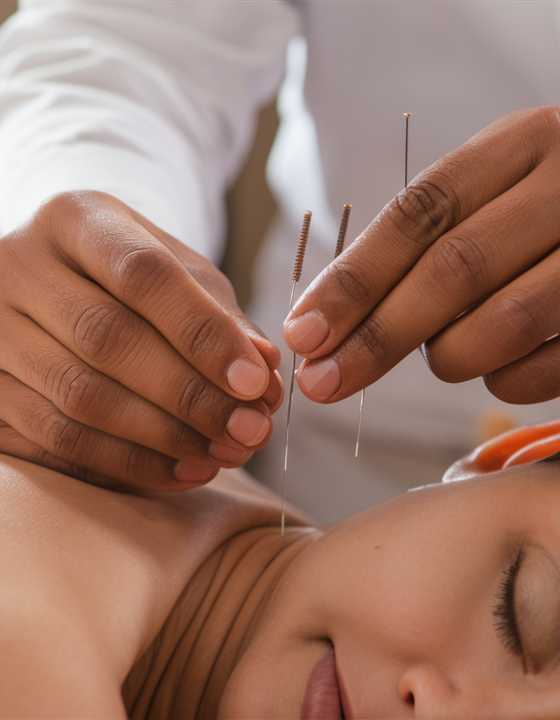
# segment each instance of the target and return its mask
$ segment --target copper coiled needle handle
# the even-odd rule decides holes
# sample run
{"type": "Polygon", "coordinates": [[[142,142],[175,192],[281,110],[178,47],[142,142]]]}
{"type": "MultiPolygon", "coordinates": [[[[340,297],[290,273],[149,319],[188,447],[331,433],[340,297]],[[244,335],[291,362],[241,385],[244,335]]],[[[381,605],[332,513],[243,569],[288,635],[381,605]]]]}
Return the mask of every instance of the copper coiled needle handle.
{"type": "Polygon", "coordinates": [[[334,259],[336,259],[342,252],[347,232],[350,214],[352,208],[352,204],[346,204],[343,206],[343,210],[338,236],[337,243],[335,251],[334,259]]]}
{"type": "MultiPolygon", "coordinates": [[[[288,313],[292,310],[294,299],[296,284],[300,280],[302,271],[304,257],[308,238],[312,212],[306,210],[304,217],[295,259],[292,277],[292,288],[288,313]]],[[[288,401],[285,450],[283,479],[282,484],[281,509],[281,536],[284,537],[285,521],[285,494],[288,454],[289,434],[289,429],[292,403],[293,401],[296,358],[296,354],[294,351],[293,358],[292,369],[288,401]]]]}

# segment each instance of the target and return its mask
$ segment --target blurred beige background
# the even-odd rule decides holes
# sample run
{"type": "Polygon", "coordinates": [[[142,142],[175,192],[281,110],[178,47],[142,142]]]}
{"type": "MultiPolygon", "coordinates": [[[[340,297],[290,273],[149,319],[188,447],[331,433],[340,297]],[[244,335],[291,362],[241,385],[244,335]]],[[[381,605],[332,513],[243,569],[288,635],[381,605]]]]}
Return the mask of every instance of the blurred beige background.
{"type": "Polygon", "coordinates": [[[252,264],[261,241],[277,207],[265,181],[265,165],[278,125],[278,118],[274,103],[261,111],[253,147],[245,165],[235,184],[227,195],[229,226],[227,249],[221,268],[234,284],[240,307],[244,310],[250,297],[250,280],[252,264]]]}
{"type": "MultiPolygon", "coordinates": [[[[279,121],[273,104],[263,110],[260,116],[255,142],[247,162],[235,184],[230,190],[227,197],[229,228],[227,249],[222,264],[222,269],[231,280],[236,290],[240,307],[245,308],[250,297],[250,277],[252,265],[261,240],[270,222],[275,209],[274,201],[266,185],[264,171],[267,156],[279,121]]],[[[17,9],[17,0],[0,0],[0,24],[17,9]]]]}

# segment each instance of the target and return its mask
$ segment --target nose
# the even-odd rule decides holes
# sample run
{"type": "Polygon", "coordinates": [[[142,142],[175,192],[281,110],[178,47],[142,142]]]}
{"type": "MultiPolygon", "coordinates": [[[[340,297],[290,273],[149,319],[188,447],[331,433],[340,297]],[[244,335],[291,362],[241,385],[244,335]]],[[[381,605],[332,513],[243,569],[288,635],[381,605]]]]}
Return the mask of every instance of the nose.
{"type": "Polygon", "coordinates": [[[458,705],[458,692],[446,676],[433,667],[424,665],[417,665],[407,669],[401,678],[398,689],[400,700],[408,706],[414,718],[430,718],[434,720],[438,718],[450,718],[455,717],[452,709],[458,705]]]}

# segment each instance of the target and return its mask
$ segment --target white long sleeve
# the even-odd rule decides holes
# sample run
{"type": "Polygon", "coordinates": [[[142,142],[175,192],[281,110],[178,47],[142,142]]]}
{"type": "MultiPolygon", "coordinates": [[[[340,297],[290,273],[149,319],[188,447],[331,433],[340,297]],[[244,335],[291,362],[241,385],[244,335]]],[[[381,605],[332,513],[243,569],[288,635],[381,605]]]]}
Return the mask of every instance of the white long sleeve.
{"type": "Polygon", "coordinates": [[[224,220],[222,203],[225,186],[238,169],[251,140],[257,109],[272,97],[283,74],[287,41],[298,29],[298,14],[290,4],[277,0],[258,2],[124,2],[23,0],[16,15],[6,23],[0,36],[0,232],[4,234],[25,221],[42,200],[56,192],[81,188],[96,189],[111,193],[193,248],[214,260],[219,256],[224,220]]]}

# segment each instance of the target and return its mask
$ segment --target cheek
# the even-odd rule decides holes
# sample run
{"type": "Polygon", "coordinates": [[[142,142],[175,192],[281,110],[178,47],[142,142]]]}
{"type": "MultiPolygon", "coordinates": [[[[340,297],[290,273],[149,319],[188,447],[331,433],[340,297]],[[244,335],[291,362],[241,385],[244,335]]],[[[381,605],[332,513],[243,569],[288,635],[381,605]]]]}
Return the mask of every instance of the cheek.
{"type": "Polygon", "coordinates": [[[492,538],[482,532],[472,539],[470,530],[465,536],[454,537],[450,532],[433,529],[417,534],[413,543],[404,531],[397,537],[388,536],[367,552],[355,552],[343,562],[339,559],[340,572],[336,587],[332,587],[332,597],[338,598],[336,620],[333,625],[342,637],[352,637],[353,642],[365,646],[373,644],[377,652],[404,656],[422,653],[428,648],[440,654],[457,644],[462,636],[473,632],[484,614],[490,621],[495,581],[499,575],[496,559],[500,554],[492,551],[492,538]]]}

